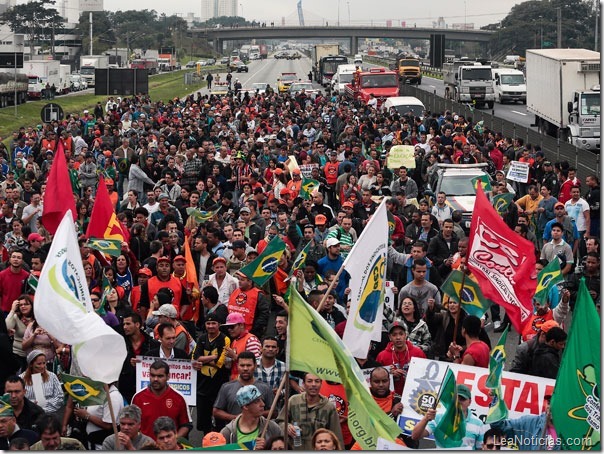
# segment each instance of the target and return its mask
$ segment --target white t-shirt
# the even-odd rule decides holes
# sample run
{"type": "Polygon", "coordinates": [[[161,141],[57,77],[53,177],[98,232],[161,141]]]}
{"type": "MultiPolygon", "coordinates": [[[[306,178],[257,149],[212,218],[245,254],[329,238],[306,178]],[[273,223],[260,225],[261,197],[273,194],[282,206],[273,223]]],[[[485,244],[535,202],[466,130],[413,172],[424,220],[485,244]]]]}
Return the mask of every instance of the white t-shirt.
{"type": "Polygon", "coordinates": [[[574,204],[572,200],[568,200],[565,204],[565,209],[567,213],[571,218],[575,220],[577,229],[580,232],[586,230],[585,211],[589,211],[589,205],[583,198],[579,198],[579,200],[574,204]]]}

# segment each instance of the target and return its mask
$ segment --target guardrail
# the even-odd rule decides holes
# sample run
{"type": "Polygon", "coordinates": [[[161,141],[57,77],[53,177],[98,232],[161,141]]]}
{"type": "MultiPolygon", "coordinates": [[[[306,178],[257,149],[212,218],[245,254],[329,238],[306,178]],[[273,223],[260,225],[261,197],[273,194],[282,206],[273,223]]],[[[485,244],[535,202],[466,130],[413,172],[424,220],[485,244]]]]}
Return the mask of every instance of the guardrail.
{"type": "Polygon", "coordinates": [[[458,103],[452,100],[443,98],[432,92],[425,91],[411,85],[405,85],[401,91],[401,95],[413,96],[421,100],[428,110],[435,112],[443,112],[447,110],[463,115],[465,118],[472,117],[475,123],[482,121],[485,127],[495,132],[501,132],[504,137],[522,138],[526,144],[540,145],[547,159],[553,162],[565,160],[577,169],[578,177],[584,181],[586,176],[592,174],[600,175],[600,155],[586,150],[580,149],[567,142],[542,134],[537,131],[497,117],[493,114],[497,108],[491,111],[477,109],[467,104],[458,103]]]}

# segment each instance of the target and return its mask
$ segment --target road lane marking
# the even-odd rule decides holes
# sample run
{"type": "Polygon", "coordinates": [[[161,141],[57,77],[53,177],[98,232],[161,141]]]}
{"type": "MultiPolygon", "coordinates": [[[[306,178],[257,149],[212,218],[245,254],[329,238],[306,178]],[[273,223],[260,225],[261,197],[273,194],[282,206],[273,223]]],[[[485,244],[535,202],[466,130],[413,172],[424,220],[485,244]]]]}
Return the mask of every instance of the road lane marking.
{"type": "Polygon", "coordinates": [[[518,112],[518,111],[513,110],[510,112],[515,113],[523,116],[527,116],[527,113],[518,112]]]}

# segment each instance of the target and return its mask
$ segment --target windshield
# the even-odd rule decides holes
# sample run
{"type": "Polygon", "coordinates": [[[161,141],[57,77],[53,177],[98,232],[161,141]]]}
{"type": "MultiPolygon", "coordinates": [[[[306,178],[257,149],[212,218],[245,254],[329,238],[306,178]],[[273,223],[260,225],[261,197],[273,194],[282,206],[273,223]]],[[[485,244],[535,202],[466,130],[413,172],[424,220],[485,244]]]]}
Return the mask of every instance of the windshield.
{"type": "Polygon", "coordinates": [[[520,75],[502,75],[500,76],[501,80],[501,83],[507,85],[520,85],[525,84],[525,81],[524,76],[519,74],[520,75]]]}
{"type": "Polygon", "coordinates": [[[581,97],[581,115],[600,115],[600,93],[591,93],[589,94],[583,94],[581,97]]]}
{"type": "Polygon", "coordinates": [[[445,192],[447,195],[454,196],[474,196],[476,192],[473,185],[471,180],[475,176],[461,175],[457,175],[455,176],[447,176],[442,178],[442,183],[439,189],[439,191],[445,192]]]}
{"type": "Polygon", "coordinates": [[[84,75],[94,75],[95,73],[95,69],[92,67],[82,67],[80,71],[81,74],[84,75]]]}
{"type": "Polygon", "coordinates": [[[412,112],[414,117],[417,116],[422,118],[423,114],[424,107],[416,105],[399,105],[397,106],[393,106],[393,107],[398,114],[401,115],[405,116],[406,115],[410,112],[412,112]]]}
{"type": "Polygon", "coordinates": [[[380,88],[398,86],[396,76],[392,74],[384,75],[374,74],[376,75],[363,75],[361,84],[362,88],[380,88]]]}
{"type": "Polygon", "coordinates": [[[415,67],[419,66],[419,60],[403,60],[401,61],[400,62],[400,66],[410,66],[415,67]]]}
{"type": "Polygon", "coordinates": [[[283,76],[282,74],[281,80],[284,82],[291,82],[296,80],[296,75],[294,74],[284,74],[283,76]]]}
{"type": "Polygon", "coordinates": [[[34,84],[38,83],[38,77],[36,76],[30,76],[32,77],[28,77],[28,83],[30,84],[34,84]]]}
{"type": "Polygon", "coordinates": [[[298,91],[303,89],[307,90],[311,90],[313,89],[312,84],[304,83],[306,84],[297,84],[295,83],[291,85],[291,90],[294,91],[298,91]]]}
{"type": "Polygon", "coordinates": [[[348,83],[352,81],[353,79],[353,74],[351,73],[347,73],[349,74],[340,74],[339,81],[339,83],[348,83]]]}
{"type": "Polygon", "coordinates": [[[492,76],[491,69],[487,68],[476,67],[474,68],[468,68],[462,69],[462,76],[463,80],[485,81],[492,80],[492,76]]]}
{"type": "Polygon", "coordinates": [[[339,65],[346,64],[347,60],[346,59],[330,60],[323,59],[322,62],[323,73],[326,74],[335,74],[339,65]]]}

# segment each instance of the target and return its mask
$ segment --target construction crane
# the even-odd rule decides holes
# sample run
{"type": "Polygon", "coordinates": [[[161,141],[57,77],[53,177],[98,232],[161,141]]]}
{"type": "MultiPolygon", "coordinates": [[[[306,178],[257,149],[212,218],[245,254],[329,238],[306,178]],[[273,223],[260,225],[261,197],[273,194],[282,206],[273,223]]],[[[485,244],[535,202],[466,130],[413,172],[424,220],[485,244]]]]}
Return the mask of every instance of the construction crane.
{"type": "Polygon", "coordinates": [[[302,7],[302,0],[298,0],[297,7],[298,14],[299,18],[299,24],[300,26],[304,26],[304,19],[302,7]]]}

